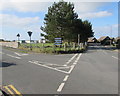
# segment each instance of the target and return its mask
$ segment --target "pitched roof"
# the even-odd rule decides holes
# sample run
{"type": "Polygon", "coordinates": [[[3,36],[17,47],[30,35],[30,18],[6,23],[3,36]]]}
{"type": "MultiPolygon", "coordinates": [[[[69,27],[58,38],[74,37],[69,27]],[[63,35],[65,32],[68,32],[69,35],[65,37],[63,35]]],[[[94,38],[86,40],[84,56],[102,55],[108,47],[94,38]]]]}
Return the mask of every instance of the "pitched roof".
{"type": "Polygon", "coordinates": [[[99,38],[98,41],[102,41],[108,37],[109,38],[111,38],[107,36],[103,36],[99,38]]]}
{"type": "Polygon", "coordinates": [[[88,41],[86,42],[93,42],[98,39],[94,38],[96,37],[92,37],[88,38],[88,41]]]}
{"type": "Polygon", "coordinates": [[[120,39],[120,37],[116,37],[115,39],[116,41],[120,39]]]}

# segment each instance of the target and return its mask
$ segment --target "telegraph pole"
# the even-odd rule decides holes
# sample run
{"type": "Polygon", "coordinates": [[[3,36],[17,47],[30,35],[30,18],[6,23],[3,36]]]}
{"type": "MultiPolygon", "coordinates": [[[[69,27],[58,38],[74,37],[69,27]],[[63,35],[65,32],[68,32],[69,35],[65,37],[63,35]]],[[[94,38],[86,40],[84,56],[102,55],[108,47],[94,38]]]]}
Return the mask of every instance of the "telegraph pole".
{"type": "Polygon", "coordinates": [[[19,33],[17,34],[18,40],[18,48],[20,43],[20,37],[19,39],[20,35],[19,33]]]}

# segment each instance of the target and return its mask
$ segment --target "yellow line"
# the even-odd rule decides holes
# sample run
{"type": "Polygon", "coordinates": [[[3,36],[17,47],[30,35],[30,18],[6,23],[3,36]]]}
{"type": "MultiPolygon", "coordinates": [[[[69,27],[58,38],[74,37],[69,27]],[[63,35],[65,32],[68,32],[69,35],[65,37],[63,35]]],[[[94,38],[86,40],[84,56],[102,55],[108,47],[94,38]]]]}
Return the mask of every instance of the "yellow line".
{"type": "Polygon", "coordinates": [[[12,85],[7,85],[10,87],[15,91],[17,95],[22,96],[20,92],[12,85]]]}
{"type": "Polygon", "coordinates": [[[9,93],[13,96],[15,96],[13,92],[6,86],[3,87],[6,88],[9,93]]]}

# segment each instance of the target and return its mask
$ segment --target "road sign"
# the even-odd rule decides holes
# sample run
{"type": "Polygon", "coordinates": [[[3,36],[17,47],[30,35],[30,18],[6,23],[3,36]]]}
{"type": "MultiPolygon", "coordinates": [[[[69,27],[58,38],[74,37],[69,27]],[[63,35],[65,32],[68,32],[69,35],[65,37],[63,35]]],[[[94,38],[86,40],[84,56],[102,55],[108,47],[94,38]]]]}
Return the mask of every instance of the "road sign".
{"type": "Polygon", "coordinates": [[[20,37],[20,34],[18,32],[17,37],[20,37]]]}
{"type": "Polygon", "coordinates": [[[27,32],[30,37],[31,37],[32,33],[33,32],[29,31],[27,32]]]}
{"type": "Polygon", "coordinates": [[[55,45],[61,45],[62,43],[62,38],[55,38],[55,45]]]}

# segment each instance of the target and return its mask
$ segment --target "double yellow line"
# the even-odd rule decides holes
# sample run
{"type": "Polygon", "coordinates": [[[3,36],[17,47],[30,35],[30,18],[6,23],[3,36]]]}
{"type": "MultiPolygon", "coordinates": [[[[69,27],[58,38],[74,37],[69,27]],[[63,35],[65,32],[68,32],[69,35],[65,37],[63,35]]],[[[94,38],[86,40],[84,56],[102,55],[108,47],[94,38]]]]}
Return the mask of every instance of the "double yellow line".
{"type": "Polygon", "coordinates": [[[10,95],[14,96],[18,95],[16,96],[22,96],[22,95],[13,85],[9,85],[7,86],[3,86],[3,88],[4,88],[8,91],[10,95]]]}

